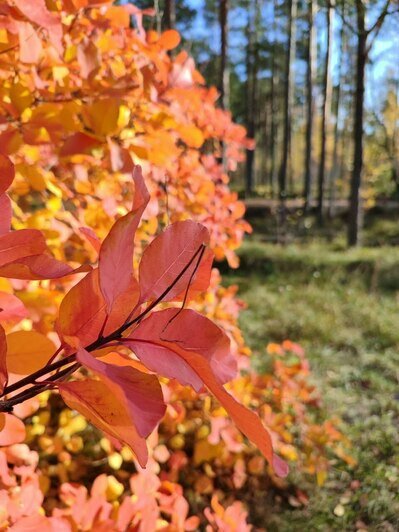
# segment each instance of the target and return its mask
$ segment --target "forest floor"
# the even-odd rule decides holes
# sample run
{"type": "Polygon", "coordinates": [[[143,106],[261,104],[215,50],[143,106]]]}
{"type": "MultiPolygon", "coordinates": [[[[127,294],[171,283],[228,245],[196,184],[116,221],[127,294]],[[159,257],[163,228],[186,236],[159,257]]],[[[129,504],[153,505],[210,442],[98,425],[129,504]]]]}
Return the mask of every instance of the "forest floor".
{"type": "Polygon", "coordinates": [[[352,442],[351,453],[359,464],[352,468],[339,461],[335,461],[325,484],[318,488],[311,479],[293,477],[301,488],[306,490],[310,497],[309,505],[301,508],[290,507],[288,501],[280,500],[272,509],[272,516],[266,524],[268,531],[296,531],[363,530],[394,531],[399,529],[399,247],[377,247],[346,251],[336,244],[317,243],[282,246],[264,243],[259,235],[248,240],[240,251],[241,263],[240,269],[224,273],[225,284],[237,283],[240,288],[239,295],[249,306],[241,315],[241,325],[247,342],[254,352],[254,363],[261,367],[267,342],[280,342],[287,339],[300,343],[306,350],[315,382],[322,396],[327,416],[339,415],[342,420],[342,431],[352,442]]]}

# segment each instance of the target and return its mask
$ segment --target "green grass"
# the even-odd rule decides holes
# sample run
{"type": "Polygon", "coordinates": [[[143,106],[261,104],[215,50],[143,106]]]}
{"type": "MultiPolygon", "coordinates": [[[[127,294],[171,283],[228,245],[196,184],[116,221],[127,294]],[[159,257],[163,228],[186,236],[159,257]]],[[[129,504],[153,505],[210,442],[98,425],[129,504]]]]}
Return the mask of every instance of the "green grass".
{"type": "Polygon", "coordinates": [[[343,420],[342,430],[353,442],[352,452],[359,464],[353,469],[338,461],[334,462],[328,482],[321,488],[310,487],[307,480],[303,478],[303,485],[312,494],[307,508],[291,508],[285,500],[278,504],[267,526],[269,531],[336,530],[358,530],[366,525],[367,530],[399,531],[399,257],[399,248],[378,248],[343,251],[319,244],[302,247],[292,245],[286,248],[249,241],[241,250],[241,268],[234,272],[226,272],[225,283],[239,283],[241,296],[248,304],[248,309],[241,314],[241,325],[248,343],[255,353],[254,361],[261,368],[265,344],[271,341],[279,342],[287,338],[300,343],[305,348],[328,415],[338,414],[343,420]],[[340,503],[344,510],[343,516],[334,515],[334,510],[340,503]],[[353,481],[361,482],[357,488],[353,481]]]}

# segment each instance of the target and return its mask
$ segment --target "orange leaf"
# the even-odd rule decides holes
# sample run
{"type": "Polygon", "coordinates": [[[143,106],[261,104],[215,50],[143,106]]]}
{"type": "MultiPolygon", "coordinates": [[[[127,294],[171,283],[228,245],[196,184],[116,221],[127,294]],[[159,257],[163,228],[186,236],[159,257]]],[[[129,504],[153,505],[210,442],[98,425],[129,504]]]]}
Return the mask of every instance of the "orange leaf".
{"type": "Polygon", "coordinates": [[[7,334],[7,368],[9,372],[21,375],[27,375],[38,370],[44,366],[55,352],[55,347],[52,341],[42,334],[35,331],[18,331],[7,334]]]}
{"type": "Polygon", "coordinates": [[[171,29],[164,32],[163,32],[157,42],[158,46],[159,45],[166,50],[170,50],[177,47],[179,44],[181,40],[179,33],[175,30],[171,29]]]}

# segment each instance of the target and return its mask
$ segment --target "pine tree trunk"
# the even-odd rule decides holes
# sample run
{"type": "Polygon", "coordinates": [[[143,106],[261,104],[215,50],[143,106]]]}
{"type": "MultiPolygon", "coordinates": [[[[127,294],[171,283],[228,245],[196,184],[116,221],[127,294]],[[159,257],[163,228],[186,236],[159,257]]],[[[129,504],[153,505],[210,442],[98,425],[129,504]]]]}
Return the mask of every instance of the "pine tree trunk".
{"type": "Polygon", "coordinates": [[[316,48],[317,44],[316,35],[316,27],[314,22],[316,13],[316,0],[308,0],[308,31],[309,33],[307,47],[307,64],[306,83],[307,87],[306,94],[306,135],[304,181],[304,213],[306,214],[309,208],[311,199],[312,175],[313,171],[312,146],[313,134],[315,101],[314,96],[314,80],[316,68],[316,48]]]}
{"type": "Polygon", "coordinates": [[[332,44],[332,21],[333,9],[331,1],[328,1],[327,9],[326,26],[327,39],[325,59],[325,69],[323,73],[323,92],[322,115],[321,136],[320,157],[318,177],[318,193],[317,212],[319,224],[323,225],[324,209],[325,178],[326,168],[326,151],[327,131],[329,120],[331,105],[331,81],[329,73],[330,60],[332,44]]]}
{"type": "Polygon", "coordinates": [[[364,119],[365,72],[367,57],[367,34],[365,28],[365,7],[361,0],[356,0],[357,18],[357,30],[356,85],[354,99],[354,149],[353,168],[351,176],[349,207],[348,230],[348,246],[355,246],[359,244],[359,234],[361,210],[360,195],[363,165],[363,141],[364,119]]]}

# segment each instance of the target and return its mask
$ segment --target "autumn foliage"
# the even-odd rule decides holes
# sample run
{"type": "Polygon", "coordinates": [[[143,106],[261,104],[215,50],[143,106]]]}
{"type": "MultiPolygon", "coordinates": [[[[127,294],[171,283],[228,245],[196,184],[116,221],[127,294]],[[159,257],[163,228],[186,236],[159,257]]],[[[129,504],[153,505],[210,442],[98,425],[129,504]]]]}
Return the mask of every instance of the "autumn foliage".
{"type": "Polygon", "coordinates": [[[223,497],[223,490],[241,490],[249,481],[262,484],[267,479],[283,488],[288,467],[275,451],[324,482],[328,465],[326,447],[345,460],[344,439],[332,422],[315,425],[311,410],[318,407],[317,394],[307,381],[308,367],[301,349],[293,343],[268,348],[275,364],[270,374],[258,375],[250,368],[247,349],[236,323],[241,304],[235,297],[236,287],[223,288],[212,260],[226,258],[232,267],[239,265],[234,251],[250,228],[242,218],[245,209],[228,187],[227,171],[234,170],[248,142],[243,128],[232,123],[229,115],[216,107],[217,91],[206,87],[191,58],[184,51],[172,57],[167,53],[179,44],[178,32],[144,32],[142,18],[153,13],[106,1],[76,0],[50,1],[17,0],[0,2],[0,308],[0,426],[0,527],[12,526],[12,530],[44,527],[49,530],[196,530],[201,522],[227,531],[232,521],[249,530],[244,504],[223,497]],[[294,442],[288,426],[299,426],[300,433],[294,442]],[[220,164],[223,141],[225,168],[220,164]],[[285,362],[288,355],[296,357],[293,364],[285,362]],[[254,442],[261,454],[243,438],[254,442]]]}

